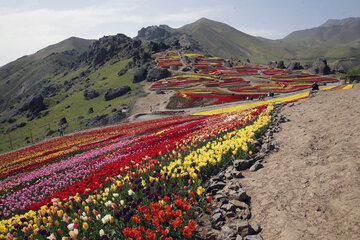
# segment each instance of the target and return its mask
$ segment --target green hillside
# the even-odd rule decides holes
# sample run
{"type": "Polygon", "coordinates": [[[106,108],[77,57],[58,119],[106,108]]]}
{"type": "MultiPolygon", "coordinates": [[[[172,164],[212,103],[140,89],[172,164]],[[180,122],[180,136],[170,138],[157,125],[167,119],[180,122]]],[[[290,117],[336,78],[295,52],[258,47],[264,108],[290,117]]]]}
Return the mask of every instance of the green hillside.
{"type": "Polygon", "coordinates": [[[265,41],[237,30],[229,25],[204,18],[203,18],[193,23],[186,25],[178,29],[192,36],[197,41],[198,41],[203,48],[212,55],[224,57],[228,58],[233,57],[241,59],[251,58],[260,61],[264,61],[273,60],[282,57],[288,58],[292,56],[287,50],[276,46],[270,41],[265,41]]]}

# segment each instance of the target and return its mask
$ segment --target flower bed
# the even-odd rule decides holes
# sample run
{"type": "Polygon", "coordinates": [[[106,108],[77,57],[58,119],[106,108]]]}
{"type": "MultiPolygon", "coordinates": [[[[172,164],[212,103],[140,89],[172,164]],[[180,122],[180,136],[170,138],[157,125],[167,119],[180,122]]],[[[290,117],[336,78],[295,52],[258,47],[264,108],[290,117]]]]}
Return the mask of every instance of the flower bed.
{"type": "Polygon", "coordinates": [[[234,88],[230,88],[229,90],[242,93],[252,92],[263,93],[271,92],[276,93],[285,93],[297,91],[309,88],[311,88],[312,84],[306,83],[286,83],[276,82],[278,83],[270,84],[266,84],[254,85],[246,87],[234,88]]]}
{"type": "Polygon", "coordinates": [[[176,51],[166,51],[168,52],[163,52],[155,54],[156,60],[158,62],[158,66],[162,68],[169,68],[172,66],[182,66],[179,55],[178,54],[176,51]]]}
{"type": "MultiPolygon", "coordinates": [[[[165,123],[153,129],[128,138],[122,138],[107,145],[97,146],[85,153],[68,158],[42,169],[28,173],[32,176],[23,176],[22,180],[29,183],[22,186],[19,194],[7,202],[10,206],[0,205],[3,213],[0,224],[0,239],[89,239],[122,239],[126,238],[139,239],[183,239],[190,238],[197,227],[196,217],[200,210],[206,212],[206,201],[202,194],[205,190],[204,181],[212,174],[216,173],[228,161],[236,157],[247,158],[251,152],[251,143],[256,133],[269,124],[271,117],[269,116],[272,106],[263,105],[249,110],[203,117],[177,117],[177,122],[172,118],[160,119],[165,123]],[[52,184],[44,181],[52,181],[67,183],[54,192],[48,192],[48,196],[42,200],[36,197],[42,194],[40,189],[35,191],[33,187],[41,183],[45,187],[52,184]],[[28,197],[34,198],[34,202],[28,202],[27,197],[21,198],[28,191],[28,197]],[[27,210],[22,210],[24,205],[17,205],[16,202],[27,203],[27,210]],[[64,176],[69,172],[73,171],[71,177],[64,176]],[[65,179],[77,179],[73,183],[65,179]]],[[[10,196],[6,194],[1,200],[10,196]]]]}

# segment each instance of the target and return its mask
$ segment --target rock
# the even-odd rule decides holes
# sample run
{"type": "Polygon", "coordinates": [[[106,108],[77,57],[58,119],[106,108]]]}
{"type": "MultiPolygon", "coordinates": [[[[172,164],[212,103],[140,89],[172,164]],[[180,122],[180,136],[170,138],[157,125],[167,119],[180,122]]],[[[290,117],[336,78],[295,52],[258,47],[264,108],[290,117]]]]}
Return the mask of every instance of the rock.
{"type": "Polygon", "coordinates": [[[17,129],[18,128],[20,128],[26,126],[26,124],[27,123],[23,122],[19,124],[16,124],[8,128],[5,133],[7,134],[17,129]]]}
{"type": "Polygon", "coordinates": [[[126,113],[121,110],[120,110],[118,111],[117,111],[113,114],[107,118],[107,124],[114,124],[120,121],[121,121],[126,118],[126,113]]]}
{"type": "Polygon", "coordinates": [[[68,123],[66,118],[64,117],[62,118],[61,118],[58,124],[60,126],[64,124],[68,123]]]}
{"type": "Polygon", "coordinates": [[[169,70],[165,68],[152,68],[148,73],[146,79],[146,81],[150,82],[154,82],[161,79],[166,78],[171,76],[171,72],[167,71],[169,70]]]}
{"type": "Polygon", "coordinates": [[[106,114],[102,114],[104,115],[98,115],[91,119],[89,119],[88,124],[87,122],[86,126],[97,127],[98,127],[106,125],[108,121],[107,121],[106,117],[109,115],[106,114]]]}
{"type": "Polygon", "coordinates": [[[248,209],[249,207],[247,204],[241,201],[234,199],[235,200],[230,200],[229,203],[230,203],[236,207],[237,208],[244,209],[248,209]]]}
{"type": "Polygon", "coordinates": [[[300,63],[301,62],[290,62],[288,66],[287,65],[287,69],[292,70],[299,70],[303,69],[303,68],[300,63]]]}
{"type": "Polygon", "coordinates": [[[121,87],[113,89],[111,87],[105,94],[105,100],[108,101],[123,95],[131,91],[131,88],[128,86],[123,86],[121,87]]]}
{"type": "Polygon", "coordinates": [[[218,238],[218,230],[213,229],[209,227],[201,226],[199,229],[198,227],[194,233],[194,235],[195,239],[210,240],[217,240],[218,238]]]}
{"type": "Polygon", "coordinates": [[[227,185],[223,182],[213,182],[215,183],[211,183],[208,188],[207,190],[211,192],[213,190],[218,190],[222,189],[227,185]]]}
{"type": "Polygon", "coordinates": [[[243,160],[239,159],[241,160],[234,160],[233,165],[234,166],[236,170],[240,171],[241,170],[245,170],[249,168],[250,164],[248,160],[243,160]]]}
{"type": "Polygon", "coordinates": [[[236,220],[229,224],[229,228],[233,230],[234,233],[237,234],[241,235],[243,237],[247,236],[247,235],[251,234],[251,229],[249,224],[247,220],[236,220]]]}
{"type": "Polygon", "coordinates": [[[90,100],[99,96],[100,94],[95,90],[85,90],[83,94],[85,98],[85,100],[90,100]]]}
{"type": "Polygon", "coordinates": [[[229,202],[229,203],[224,204],[219,208],[225,210],[227,212],[234,212],[236,210],[236,206],[229,202]]]}
{"type": "Polygon", "coordinates": [[[246,193],[243,189],[239,189],[238,191],[230,190],[229,193],[230,197],[233,199],[241,201],[246,201],[248,199],[248,195],[246,193]]]}
{"type": "Polygon", "coordinates": [[[118,72],[118,76],[120,76],[124,75],[127,71],[127,69],[123,69],[118,72]]]}
{"type": "Polygon", "coordinates": [[[312,66],[309,70],[311,72],[315,74],[325,75],[330,73],[330,68],[327,63],[327,60],[323,58],[319,58],[315,60],[312,66]]]}
{"type": "Polygon", "coordinates": [[[47,131],[46,136],[50,136],[58,132],[57,130],[48,130],[48,133],[47,131]]]}
{"type": "Polygon", "coordinates": [[[217,212],[212,215],[212,219],[215,224],[219,222],[220,221],[225,221],[225,219],[222,213],[223,212],[217,212]]]}
{"type": "Polygon", "coordinates": [[[246,240],[263,240],[263,238],[259,235],[248,235],[243,239],[246,240]]]}
{"type": "Polygon", "coordinates": [[[43,97],[40,95],[37,96],[33,98],[32,99],[29,103],[29,111],[34,112],[40,112],[42,110],[46,109],[46,107],[43,102],[43,97]]]}
{"type": "MultiPolygon", "coordinates": [[[[165,39],[170,37],[171,35],[171,33],[164,28],[166,27],[161,25],[159,26],[151,26],[144,28],[144,27],[139,30],[138,33],[138,38],[143,38],[147,40],[151,40],[156,39],[156,40],[161,39],[165,39]]],[[[154,43],[153,44],[154,46],[154,43]]]]}
{"type": "Polygon", "coordinates": [[[17,120],[15,119],[11,118],[6,121],[11,124],[15,122],[17,120]]]}
{"type": "Polygon", "coordinates": [[[87,114],[95,113],[94,112],[93,107],[90,107],[87,114]]]}
{"type": "Polygon", "coordinates": [[[189,67],[185,67],[180,71],[187,72],[191,70],[191,68],[189,67]]]}
{"type": "Polygon", "coordinates": [[[282,69],[285,69],[286,68],[284,64],[284,61],[279,61],[278,63],[277,61],[276,68],[282,69]]]}
{"type": "Polygon", "coordinates": [[[258,170],[264,166],[261,164],[262,163],[256,162],[252,167],[251,165],[250,171],[252,171],[253,172],[258,170]]]}
{"type": "Polygon", "coordinates": [[[64,108],[67,109],[71,107],[72,106],[68,105],[64,108]]]}
{"type": "Polygon", "coordinates": [[[177,71],[179,68],[179,66],[170,66],[170,70],[177,71]]]}
{"type": "Polygon", "coordinates": [[[221,231],[219,235],[219,239],[226,240],[232,240],[235,234],[234,235],[233,229],[230,228],[230,227],[226,225],[221,228],[221,231]]]}
{"type": "Polygon", "coordinates": [[[231,60],[227,60],[225,61],[224,62],[224,66],[227,67],[233,67],[233,64],[231,60]]]}
{"type": "Polygon", "coordinates": [[[242,235],[237,235],[235,240],[242,240],[244,239],[240,236],[242,235]]]}
{"type": "Polygon", "coordinates": [[[255,223],[250,223],[251,228],[253,233],[259,233],[261,230],[261,228],[259,224],[255,223]]]}
{"type": "Polygon", "coordinates": [[[164,94],[166,93],[162,90],[158,89],[157,91],[156,89],[156,94],[164,94]]]}
{"type": "Polygon", "coordinates": [[[135,72],[133,80],[133,83],[138,83],[146,79],[147,77],[147,70],[144,68],[140,68],[135,72]]]}

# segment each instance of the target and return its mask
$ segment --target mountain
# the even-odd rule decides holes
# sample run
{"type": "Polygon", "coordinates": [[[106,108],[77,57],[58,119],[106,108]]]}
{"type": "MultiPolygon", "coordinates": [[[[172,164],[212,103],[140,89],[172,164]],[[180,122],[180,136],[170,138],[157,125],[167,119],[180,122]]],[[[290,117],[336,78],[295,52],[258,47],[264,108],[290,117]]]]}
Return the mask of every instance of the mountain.
{"type": "Polygon", "coordinates": [[[336,20],[329,20],[320,26],[315,28],[297,31],[293,32],[281,40],[282,43],[292,49],[296,56],[305,58],[323,56],[330,59],[353,58],[359,58],[360,54],[360,18],[346,18],[348,19],[336,20]]]}
{"type": "Polygon", "coordinates": [[[194,50],[199,50],[212,55],[227,58],[235,57],[241,59],[251,58],[266,61],[281,57],[291,57],[292,55],[285,49],[278,47],[270,40],[258,38],[242,32],[226,24],[205,18],[202,18],[195,22],[176,29],[174,29],[166,25],[154,26],[147,27],[140,30],[136,38],[149,41],[161,42],[162,41],[169,44],[177,40],[179,40],[181,46],[194,50]]]}
{"type": "Polygon", "coordinates": [[[2,103],[6,102],[11,104],[0,104],[0,110],[2,110],[15,102],[21,102],[24,97],[40,89],[43,84],[53,77],[73,67],[78,60],[78,57],[85,52],[93,40],[88,40],[72,37],[59,43],[46,47],[31,55],[25,56],[0,68],[0,94],[2,103]]]}
{"type": "Polygon", "coordinates": [[[339,19],[330,19],[328,20],[323,24],[319,27],[325,27],[336,26],[340,26],[350,24],[356,22],[358,22],[360,18],[358,17],[349,17],[351,18],[339,19]]]}
{"type": "Polygon", "coordinates": [[[329,20],[319,27],[303,30],[293,32],[284,38],[279,40],[272,40],[264,38],[251,36],[236,29],[226,24],[214,21],[206,18],[202,18],[195,22],[176,29],[171,28],[165,25],[153,26],[140,30],[137,38],[150,41],[174,41],[179,35],[191,42],[190,46],[195,46],[205,52],[214,55],[227,58],[233,57],[243,59],[250,58],[254,62],[261,63],[265,63],[271,60],[281,59],[290,61],[295,60],[309,63],[318,57],[328,57],[330,64],[339,60],[350,59],[356,64],[360,58],[360,18],[350,18],[339,20],[329,20]],[[160,35],[155,33],[161,33],[160,35]]]}

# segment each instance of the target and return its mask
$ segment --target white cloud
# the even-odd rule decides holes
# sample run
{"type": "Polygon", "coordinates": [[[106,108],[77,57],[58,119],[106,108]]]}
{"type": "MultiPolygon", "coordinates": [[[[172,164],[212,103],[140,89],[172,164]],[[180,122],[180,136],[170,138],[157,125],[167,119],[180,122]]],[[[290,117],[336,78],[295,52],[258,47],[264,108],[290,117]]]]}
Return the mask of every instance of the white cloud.
{"type": "Polygon", "coordinates": [[[91,6],[79,9],[63,10],[57,10],[45,8],[29,10],[0,8],[0,43],[3,49],[0,53],[0,66],[6,63],[24,55],[33,53],[42,48],[63,40],[71,36],[76,36],[86,38],[98,38],[104,35],[122,33],[132,36],[135,36],[138,30],[142,27],[155,24],[168,24],[173,27],[177,27],[218,11],[217,9],[180,9],[171,13],[160,12],[156,8],[152,9],[145,9],[135,5],[129,7],[114,8],[106,7],[99,7],[91,6]]]}
{"type": "Polygon", "coordinates": [[[277,39],[282,38],[285,36],[284,33],[278,31],[273,29],[261,29],[245,27],[237,27],[238,30],[250,35],[254,36],[258,36],[271,39],[277,39]]]}

